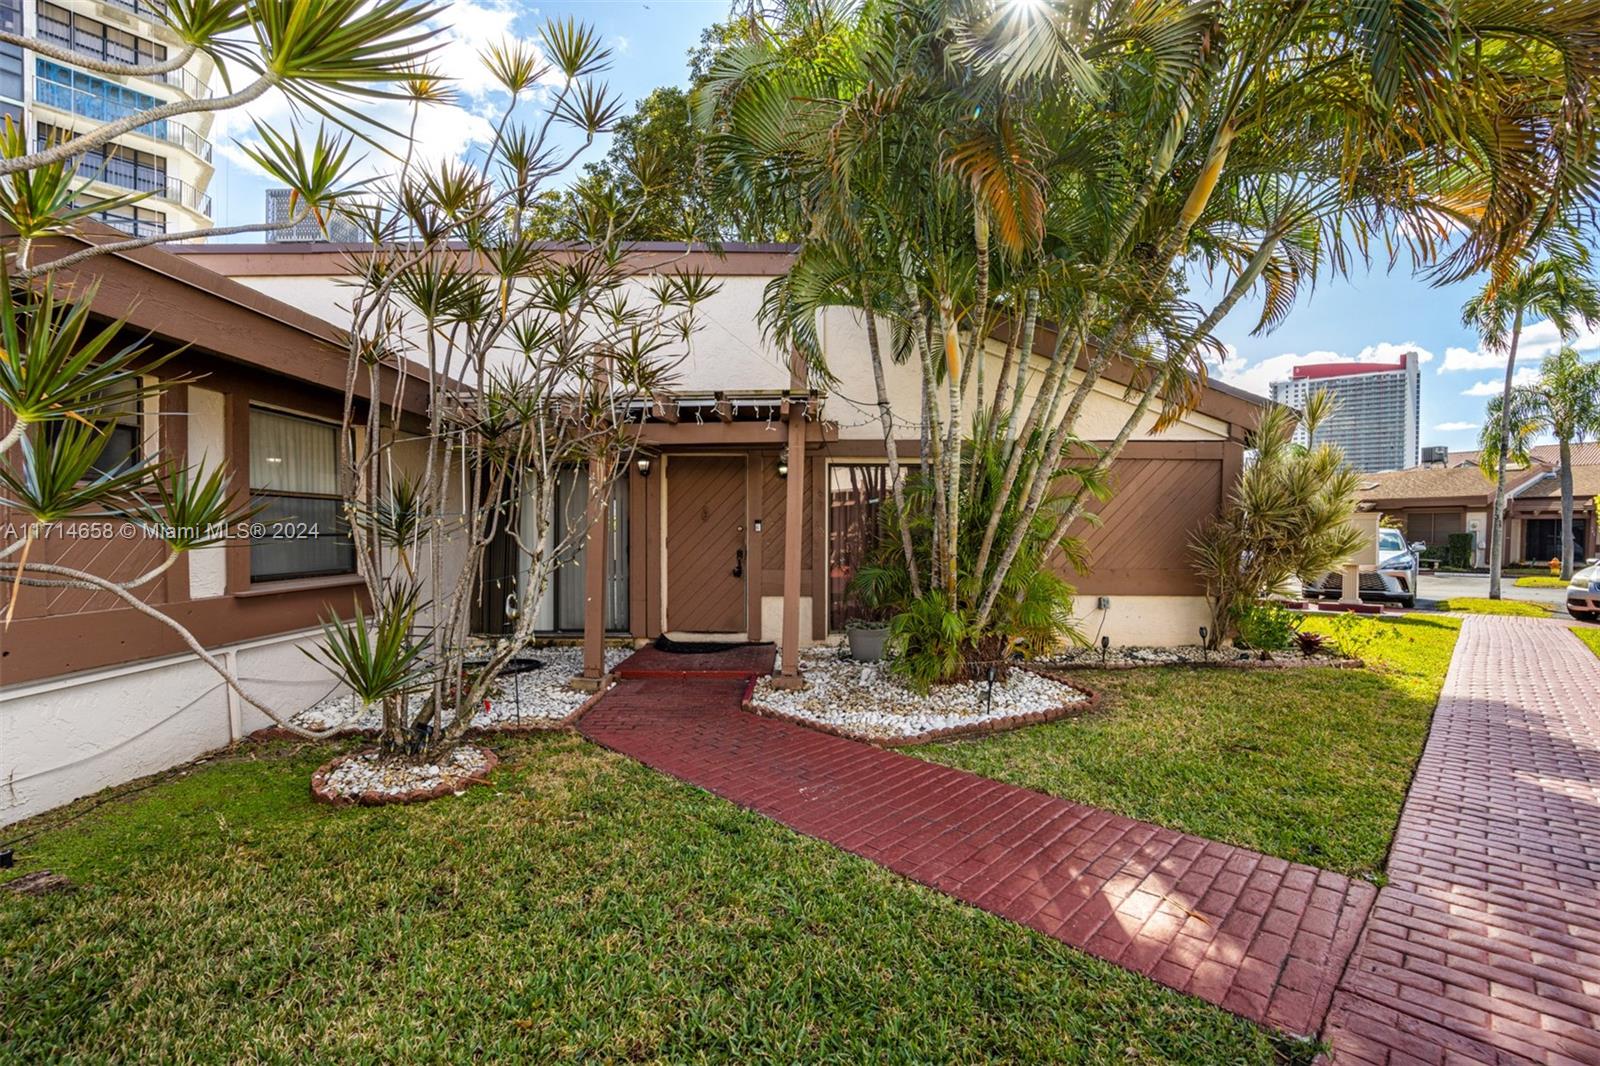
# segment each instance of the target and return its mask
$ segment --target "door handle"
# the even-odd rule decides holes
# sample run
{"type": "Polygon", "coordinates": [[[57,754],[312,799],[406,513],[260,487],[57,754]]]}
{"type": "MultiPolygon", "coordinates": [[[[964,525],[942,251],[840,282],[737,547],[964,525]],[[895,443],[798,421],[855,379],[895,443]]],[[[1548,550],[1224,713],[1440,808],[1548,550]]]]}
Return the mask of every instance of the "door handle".
{"type": "Polygon", "coordinates": [[[737,578],[743,576],[745,553],[745,548],[740,548],[736,550],[736,561],[735,566],[732,571],[732,576],[737,578]]]}

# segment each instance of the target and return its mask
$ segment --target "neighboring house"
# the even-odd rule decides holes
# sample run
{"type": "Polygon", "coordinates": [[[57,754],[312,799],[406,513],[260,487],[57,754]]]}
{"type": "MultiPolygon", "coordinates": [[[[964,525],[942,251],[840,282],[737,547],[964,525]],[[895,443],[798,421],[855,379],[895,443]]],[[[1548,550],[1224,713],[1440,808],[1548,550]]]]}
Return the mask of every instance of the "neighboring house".
{"type": "MultiPolygon", "coordinates": [[[[199,50],[180,68],[153,76],[113,75],[89,71],[70,61],[41,56],[11,44],[0,44],[0,112],[22,127],[33,147],[40,149],[131,114],[167,103],[212,97],[213,58],[199,50]]],[[[214,114],[200,112],[148,123],[81,157],[79,177],[90,181],[90,193],[103,197],[135,191],[150,194],[144,201],[98,214],[99,220],[135,236],[194,230],[211,224],[212,201],[206,190],[214,172],[210,134],[214,114]]],[[[30,36],[99,64],[150,65],[162,63],[185,46],[164,22],[165,0],[0,0],[0,28],[30,36]]]]}
{"type": "MultiPolygon", "coordinates": [[[[1417,462],[1419,450],[1420,394],[1420,362],[1417,352],[1406,352],[1397,363],[1348,362],[1296,365],[1289,380],[1270,384],[1271,400],[1302,411],[1312,394],[1325,391],[1338,402],[1333,413],[1317,431],[1316,442],[1339,445],[1352,469],[1369,472],[1406,468],[1417,462]]],[[[1309,443],[1303,427],[1296,432],[1297,443],[1309,443]]]]}
{"type": "MultiPolygon", "coordinates": [[[[1451,452],[1446,463],[1385,472],[1364,476],[1359,496],[1362,509],[1380,511],[1401,521],[1409,541],[1444,547],[1450,534],[1466,532],[1474,534],[1474,566],[1487,566],[1487,538],[1495,491],[1494,479],[1484,475],[1478,465],[1479,452],[1451,452]]],[[[1561,511],[1558,446],[1542,445],[1531,448],[1529,465],[1507,468],[1506,561],[1541,566],[1559,555],[1561,511]]],[[[1572,448],[1574,487],[1574,536],[1578,557],[1588,559],[1597,552],[1596,497],[1600,497],[1600,445],[1584,444],[1572,448]]]]}
{"type": "MultiPolygon", "coordinates": [[[[787,247],[732,247],[723,258],[668,246],[642,246],[634,252],[639,267],[693,265],[720,276],[721,290],[698,311],[703,325],[669,395],[659,396],[640,426],[639,455],[616,492],[606,537],[579,550],[532,606],[544,634],[602,639],[584,602],[602,602],[611,637],[643,641],[661,634],[775,640],[792,624],[803,643],[825,640],[859,612],[847,588],[874,534],[887,471],[865,338],[855,314],[827,313],[820,334],[835,381],[822,393],[793,380],[788,359],[767,344],[756,321],[764,287],[791,261],[787,247]],[[791,552],[801,563],[798,595],[784,595],[784,561],[791,552]],[[800,521],[786,522],[789,493],[798,488],[800,521]]],[[[237,485],[280,513],[333,515],[336,490],[333,457],[346,357],[334,325],[343,318],[345,249],[323,245],[274,244],[141,250],[90,260],[60,284],[98,283],[92,306],[104,322],[125,317],[131,338],[148,334],[154,352],[184,347],[160,376],[204,375],[133,414],[113,437],[118,453],[226,460],[237,485]]],[[[266,724],[188,652],[172,630],[105,595],[25,589],[0,649],[0,824],[216,749],[266,724]]],[[[1111,470],[1112,497],[1077,529],[1094,564],[1090,573],[1071,573],[1084,632],[1123,644],[1191,643],[1209,615],[1187,551],[1192,532],[1218,512],[1244,461],[1244,440],[1266,400],[1211,383],[1192,410],[1159,435],[1146,422],[1111,470]]],[[[349,613],[359,594],[348,540],[326,536],[294,543],[239,537],[180,561],[146,595],[238,670],[249,690],[288,712],[307,707],[331,692],[331,678],[301,653],[328,612],[349,613]]],[[[94,559],[96,573],[125,576],[147,566],[157,547],[119,532],[111,538],[40,541],[34,560],[94,559]]],[[[1079,432],[1091,441],[1111,439],[1132,407],[1123,392],[1127,368],[1114,368],[1083,409],[1079,432]]],[[[915,460],[921,387],[914,367],[887,367],[902,456],[915,460]]],[[[531,596],[512,566],[496,572],[492,554],[476,625],[489,633],[503,628],[508,594],[526,611],[531,596]]],[[[421,386],[404,392],[400,432],[423,427],[421,386]]],[[[586,488],[575,470],[562,522],[577,520],[586,488]]],[[[1042,329],[1035,351],[1046,354],[1054,339],[1042,329]]],[[[987,378],[992,385],[1002,352],[997,344],[987,378]]],[[[1043,354],[1034,359],[1033,389],[1044,371],[1043,354]]],[[[390,396],[396,382],[390,369],[379,387],[390,396]]]]}

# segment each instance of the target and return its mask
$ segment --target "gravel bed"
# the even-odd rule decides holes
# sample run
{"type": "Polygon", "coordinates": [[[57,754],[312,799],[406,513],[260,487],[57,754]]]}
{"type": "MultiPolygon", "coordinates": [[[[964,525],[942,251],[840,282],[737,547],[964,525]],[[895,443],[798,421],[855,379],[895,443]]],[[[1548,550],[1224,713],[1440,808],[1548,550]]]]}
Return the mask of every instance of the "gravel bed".
{"type": "MultiPolygon", "coordinates": [[[[538,669],[499,678],[487,710],[479,708],[471,724],[476,728],[500,728],[519,725],[551,725],[571,715],[591,694],[569,688],[568,681],[582,669],[582,648],[574,645],[523,648],[516,658],[536,660],[544,665],[538,669]]],[[[376,705],[361,713],[353,697],[344,693],[324,700],[293,717],[294,724],[319,731],[337,726],[343,733],[381,728],[382,713],[376,705]]],[[[608,645],[604,653],[607,671],[632,653],[630,648],[608,645]]],[[[426,693],[415,693],[408,697],[408,718],[420,712],[426,702],[426,693]]],[[[490,646],[485,642],[473,654],[487,655],[490,646]]]]}
{"type": "Polygon", "coordinates": [[[435,763],[419,764],[400,759],[382,757],[376,752],[357,753],[339,762],[322,778],[322,786],[326,793],[336,797],[354,799],[367,795],[397,797],[444,789],[462,791],[490,766],[490,756],[483,749],[468,745],[454,747],[442,760],[435,763]]]}
{"type": "Polygon", "coordinates": [[[993,701],[988,703],[988,682],[969,682],[933,687],[925,696],[909,689],[891,676],[885,663],[860,663],[848,658],[838,647],[811,648],[801,654],[800,668],[807,684],[801,689],[776,689],[765,676],[758,681],[750,703],[757,710],[812,723],[849,735],[885,740],[905,740],[976,728],[1027,716],[1035,716],[1088,701],[1090,697],[1082,690],[1026,670],[1013,670],[1007,680],[993,685],[993,701]]]}
{"type": "Polygon", "coordinates": [[[1123,669],[1135,667],[1192,664],[1225,665],[1247,667],[1307,667],[1347,665],[1352,661],[1338,654],[1318,654],[1307,657],[1295,650],[1268,653],[1268,658],[1262,659],[1260,652],[1234,648],[1218,651],[1195,645],[1168,647],[1146,646],[1110,647],[1103,657],[1099,648],[1076,649],[1048,660],[1050,668],[1073,669],[1123,669]]]}

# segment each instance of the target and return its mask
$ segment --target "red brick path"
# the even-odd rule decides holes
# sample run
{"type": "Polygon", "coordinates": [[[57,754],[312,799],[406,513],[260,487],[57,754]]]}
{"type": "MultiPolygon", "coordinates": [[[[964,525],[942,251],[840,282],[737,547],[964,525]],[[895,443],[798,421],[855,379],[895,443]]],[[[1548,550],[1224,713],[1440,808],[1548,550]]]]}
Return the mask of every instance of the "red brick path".
{"type": "Polygon", "coordinates": [[[1600,661],[1559,624],[1540,620],[1474,617],[1466,620],[1389,860],[1390,882],[1379,894],[1358,951],[1339,989],[1326,1032],[1336,1065],[1465,1062],[1600,1063],[1600,661]]]}
{"type": "Polygon", "coordinates": [[[1317,1032],[1375,893],[1370,884],[1174,831],[743,711],[741,681],[622,680],[579,721],[579,729],[594,741],[950,895],[1250,1018],[1297,1034],[1317,1032]]]}

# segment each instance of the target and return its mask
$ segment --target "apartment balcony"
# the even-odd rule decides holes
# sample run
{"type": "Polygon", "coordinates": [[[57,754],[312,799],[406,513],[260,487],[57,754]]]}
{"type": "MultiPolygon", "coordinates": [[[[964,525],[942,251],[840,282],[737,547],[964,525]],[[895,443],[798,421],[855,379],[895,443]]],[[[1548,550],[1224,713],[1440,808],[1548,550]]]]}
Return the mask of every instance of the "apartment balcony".
{"type": "Polygon", "coordinates": [[[165,24],[167,7],[166,0],[104,0],[110,5],[165,24]]]}
{"type": "MultiPolygon", "coordinates": [[[[125,48],[120,48],[104,38],[87,38],[73,33],[71,27],[55,19],[41,15],[37,21],[36,31],[39,38],[95,61],[128,65],[146,65],[155,61],[137,55],[125,48]]],[[[130,75],[169,85],[189,99],[211,99],[213,88],[184,67],[160,74],[150,75],[130,75]]]]}
{"type": "MultiPolygon", "coordinates": [[[[145,107],[136,107],[96,92],[72,86],[37,75],[34,80],[34,100],[36,104],[53,108],[100,123],[115,121],[143,111],[145,107]]],[[[175,145],[208,164],[212,163],[213,151],[211,143],[187,126],[173,119],[162,119],[136,127],[134,132],[175,145]]]]}

